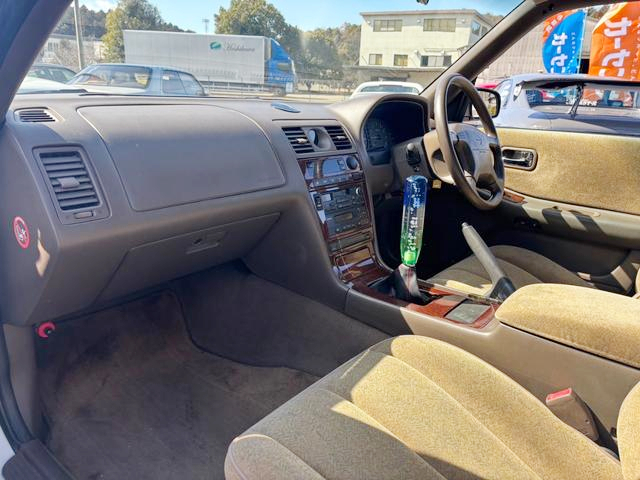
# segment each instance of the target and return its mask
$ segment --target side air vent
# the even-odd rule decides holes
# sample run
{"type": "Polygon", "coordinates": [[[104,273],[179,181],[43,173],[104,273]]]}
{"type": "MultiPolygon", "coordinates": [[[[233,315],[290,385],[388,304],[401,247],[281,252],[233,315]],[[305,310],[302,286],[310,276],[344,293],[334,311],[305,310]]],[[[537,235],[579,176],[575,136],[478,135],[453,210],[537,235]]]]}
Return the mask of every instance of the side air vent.
{"type": "Polygon", "coordinates": [[[46,109],[42,108],[32,108],[28,109],[22,109],[17,111],[16,114],[18,121],[25,123],[40,123],[55,122],[56,119],[52,113],[46,109]]]}
{"type": "Polygon", "coordinates": [[[104,217],[109,213],[101,200],[99,191],[88,166],[85,155],[79,148],[52,148],[36,150],[36,156],[39,161],[41,169],[55,203],[56,209],[63,223],[75,223],[104,217]]]}
{"type": "Polygon", "coordinates": [[[326,130],[330,137],[337,151],[338,150],[347,150],[352,148],[351,142],[346,134],[344,130],[341,126],[326,126],[326,130]]]}
{"type": "Polygon", "coordinates": [[[284,127],[283,130],[287,137],[287,138],[293,149],[297,154],[314,153],[314,148],[303,129],[299,127],[284,127]]]}

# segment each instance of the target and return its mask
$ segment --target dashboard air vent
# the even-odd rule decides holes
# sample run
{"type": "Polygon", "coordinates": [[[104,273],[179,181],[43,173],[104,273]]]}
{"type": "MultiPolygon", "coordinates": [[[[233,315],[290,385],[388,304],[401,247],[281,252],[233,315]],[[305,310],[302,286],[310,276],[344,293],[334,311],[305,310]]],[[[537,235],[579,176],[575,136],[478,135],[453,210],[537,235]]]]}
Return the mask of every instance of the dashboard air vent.
{"type": "Polygon", "coordinates": [[[287,137],[287,138],[293,149],[297,154],[314,153],[314,148],[303,129],[299,127],[283,127],[283,130],[287,137]]]}
{"type": "Polygon", "coordinates": [[[100,204],[100,200],[83,158],[79,152],[74,150],[62,150],[49,152],[40,152],[39,157],[46,176],[51,186],[60,210],[64,212],[96,207],[100,204]]]}
{"type": "Polygon", "coordinates": [[[330,137],[337,151],[338,150],[347,150],[352,148],[351,142],[346,134],[344,130],[341,126],[327,126],[326,130],[330,137]]]}
{"type": "Polygon", "coordinates": [[[21,109],[16,112],[18,120],[24,123],[38,123],[55,122],[56,118],[46,109],[42,108],[32,108],[28,109],[21,109]]]}

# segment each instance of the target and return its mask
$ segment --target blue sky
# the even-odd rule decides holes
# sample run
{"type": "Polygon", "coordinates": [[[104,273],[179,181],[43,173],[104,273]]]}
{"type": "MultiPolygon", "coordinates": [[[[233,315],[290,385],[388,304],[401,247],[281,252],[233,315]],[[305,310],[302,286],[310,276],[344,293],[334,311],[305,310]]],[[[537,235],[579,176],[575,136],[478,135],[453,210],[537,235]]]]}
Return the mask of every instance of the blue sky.
{"type": "MultiPolygon", "coordinates": [[[[474,8],[482,13],[489,12],[499,14],[507,14],[520,0],[430,0],[427,8],[413,0],[270,0],[282,12],[288,22],[305,30],[321,27],[330,27],[337,26],[345,22],[361,23],[360,11],[435,9],[474,8]]],[[[221,6],[228,7],[230,0],[149,0],[159,8],[164,19],[186,29],[190,29],[200,33],[204,33],[203,17],[211,19],[209,32],[213,32],[213,16],[221,6]]],[[[90,8],[107,10],[116,4],[116,0],[81,0],[80,3],[86,5],[90,8]]]]}

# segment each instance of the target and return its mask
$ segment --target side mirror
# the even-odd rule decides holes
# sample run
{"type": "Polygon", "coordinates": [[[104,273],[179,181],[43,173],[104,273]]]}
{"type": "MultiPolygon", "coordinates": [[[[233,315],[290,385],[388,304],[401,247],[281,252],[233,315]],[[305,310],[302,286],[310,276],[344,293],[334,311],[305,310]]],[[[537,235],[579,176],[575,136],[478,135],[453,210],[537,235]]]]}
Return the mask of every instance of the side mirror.
{"type": "MultiPolygon", "coordinates": [[[[495,118],[499,114],[501,106],[501,98],[498,92],[494,90],[483,88],[477,88],[478,91],[484,103],[492,117],[495,118]]],[[[473,107],[471,107],[471,114],[470,116],[473,121],[479,118],[477,113],[473,107]]]]}

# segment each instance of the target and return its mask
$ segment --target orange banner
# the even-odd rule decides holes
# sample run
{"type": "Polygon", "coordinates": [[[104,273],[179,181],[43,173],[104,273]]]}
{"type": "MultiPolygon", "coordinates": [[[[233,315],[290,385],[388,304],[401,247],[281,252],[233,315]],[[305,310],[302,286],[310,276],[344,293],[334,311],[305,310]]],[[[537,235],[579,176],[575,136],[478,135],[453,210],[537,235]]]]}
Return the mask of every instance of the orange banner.
{"type": "Polygon", "coordinates": [[[640,2],[625,2],[613,5],[595,27],[592,37],[589,74],[593,75],[635,80],[640,79],[640,2]]]}

